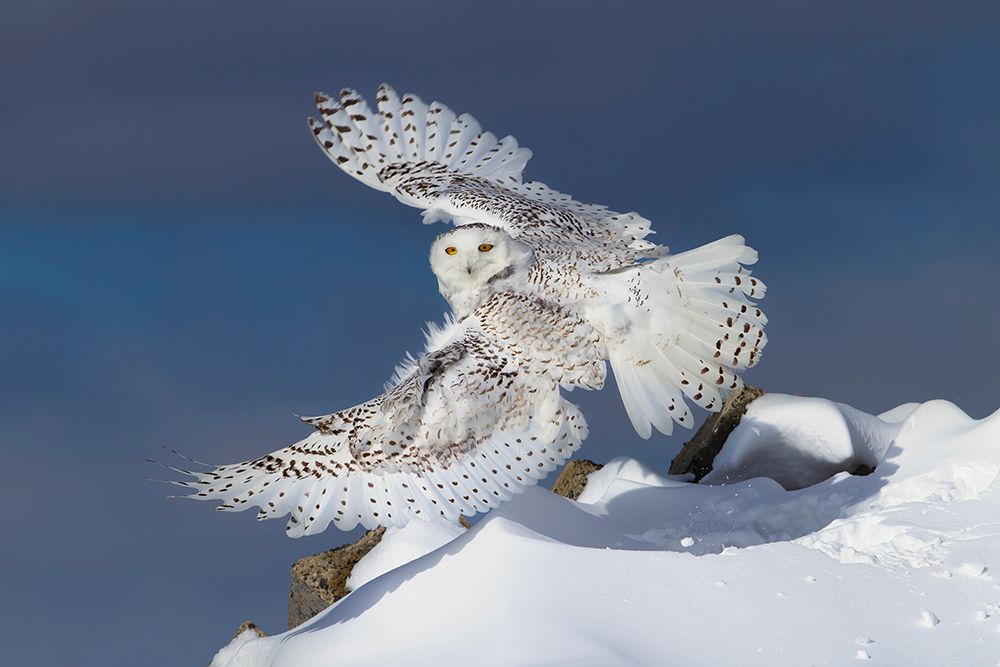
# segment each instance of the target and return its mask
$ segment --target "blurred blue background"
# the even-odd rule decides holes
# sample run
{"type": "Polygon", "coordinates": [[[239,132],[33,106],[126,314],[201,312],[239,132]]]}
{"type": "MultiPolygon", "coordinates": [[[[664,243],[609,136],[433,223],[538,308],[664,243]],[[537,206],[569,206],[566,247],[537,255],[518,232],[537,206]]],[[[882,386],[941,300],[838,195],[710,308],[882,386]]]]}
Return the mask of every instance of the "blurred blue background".
{"type": "MultiPolygon", "coordinates": [[[[4,4],[0,16],[0,494],[0,609],[4,665],[203,665],[245,617],[271,632],[282,631],[291,561],[356,537],[332,531],[294,542],[283,537],[282,523],[209,512],[207,506],[163,499],[170,489],[146,481],[159,473],[143,461],[166,445],[214,462],[241,460],[290,443],[308,432],[291,413],[321,413],[355,404],[377,393],[404,351],[421,347],[420,326],[445,310],[425,257],[436,230],[420,226],[418,212],[345,177],[316,148],[304,122],[315,90],[353,86],[370,97],[381,80],[472,114],[497,135],[511,133],[536,153],[525,174],[584,200],[640,212],[654,221],[658,240],[680,251],[738,231],[761,252],[756,273],[769,283],[770,347],[748,380],[773,391],[824,396],[876,413],[907,401],[947,398],[978,418],[1000,407],[997,291],[1000,208],[1000,7],[997,3],[813,2],[595,3],[591,2],[411,3],[57,2],[4,4]]],[[[638,441],[612,388],[600,394],[578,394],[593,429],[583,455],[599,460],[625,453],[664,470],[688,434],[638,441]]]]}

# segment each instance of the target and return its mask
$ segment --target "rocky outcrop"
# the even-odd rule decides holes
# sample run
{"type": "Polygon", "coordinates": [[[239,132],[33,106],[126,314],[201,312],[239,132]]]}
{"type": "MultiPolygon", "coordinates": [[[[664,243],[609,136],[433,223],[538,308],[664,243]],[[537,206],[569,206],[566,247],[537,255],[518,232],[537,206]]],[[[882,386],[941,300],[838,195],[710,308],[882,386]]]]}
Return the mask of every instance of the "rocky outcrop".
{"type": "Polygon", "coordinates": [[[244,644],[258,638],[267,636],[257,625],[248,620],[242,623],[237,629],[228,644],[219,649],[213,657],[208,667],[220,667],[231,664],[233,659],[240,650],[244,644]]]}
{"type": "Polygon", "coordinates": [[[712,470],[713,461],[721,450],[729,435],[739,423],[749,403],[765,394],[762,389],[747,385],[739,391],[732,393],[725,401],[720,412],[710,414],[691,440],[684,445],[680,452],[673,460],[669,469],[669,474],[681,474],[692,473],[697,482],[712,470]]]}
{"type": "Polygon", "coordinates": [[[571,459],[565,466],[552,487],[552,491],[557,494],[573,500],[578,498],[586,486],[589,475],[601,469],[603,465],[584,459],[571,459]]]}
{"type": "Polygon", "coordinates": [[[234,639],[244,633],[245,631],[250,630],[255,633],[258,637],[262,637],[266,636],[266,633],[250,620],[246,620],[238,627],[233,636],[234,639]]]}
{"type": "Polygon", "coordinates": [[[379,543],[385,531],[384,526],[367,532],[356,542],[314,555],[305,557],[295,562],[291,569],[291,584],[288,600],[288,627],[292,629],[312,617],[349,593],[346,587],[346,582],[355,564],[379,543]]]}

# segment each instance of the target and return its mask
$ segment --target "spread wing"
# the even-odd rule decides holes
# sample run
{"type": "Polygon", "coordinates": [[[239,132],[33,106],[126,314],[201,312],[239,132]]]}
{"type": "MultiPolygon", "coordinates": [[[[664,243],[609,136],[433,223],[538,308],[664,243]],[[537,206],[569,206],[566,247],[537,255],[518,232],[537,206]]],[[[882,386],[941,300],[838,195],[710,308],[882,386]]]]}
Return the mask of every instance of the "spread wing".
{"type": "Polygon", "coordinates": [[[300,442],[262,457],[201,472],[173,469],[193,477],[193,481],[174,482],[193,490],[190,498],[221,501],[216,509],[237,511],[257,506],[259,520],[291,515],[286,530],[291,537],[318,533],[332,524],[347,531],[359,524],[369,528],[381,525],[402,525],[412,518],[453,521],[493,507],[536,482],[571,456],[586,436],[587,428],[581,413],[559,395],[558,385],[600,386],[605,372],[599,335],[582,320],[523,295],[499,293],[467,319],[435,334],[431,349],[398,373],[402,379],[380,396],[353,408],[323,416],[304,419],[317,430],[300,442]]]}
{"type": "Polygon", "coordinates": [[[499,139],[481,127],[469,114],[456,115],[439,101],[426,105],[416,95],[406,94],[401,100],[393,89],[383,83],[377,93],[377,111],[373,111],[359,94],[347,88],[336,98],[318,92],[316,100],[321,120],[307,120],[316,140],[331,160],[347,173],[374,188],[394,194],[402,202],[424,210],[425,223],[449,218],[457,225],[478,222],[501,227],[516,239],[536,248],[599,249],[612,255],[620,266],[667,252],[644,238],[651,233],[649,221],[635,213],[617,213],[599,205],[581,203],[538,182],[522,182],[521,172],[532,153],[510,136],[499,139]]]}

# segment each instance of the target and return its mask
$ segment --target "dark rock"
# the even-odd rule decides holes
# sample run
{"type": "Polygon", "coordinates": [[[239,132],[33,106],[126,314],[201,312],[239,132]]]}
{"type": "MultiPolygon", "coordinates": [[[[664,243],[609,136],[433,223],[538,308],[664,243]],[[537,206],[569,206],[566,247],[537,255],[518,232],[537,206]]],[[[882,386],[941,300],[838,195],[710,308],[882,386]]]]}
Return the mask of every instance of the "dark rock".
{"type": "Polygon", "coordinates": [[[265,637],[266,633],[250,620],[246,620],[238,627],[233,636],[234,639],[248,629],[254,631],[258,637],[265,637]]]}
{"type": "Polygon", "coordinates": [[[720,412],[710,414],[691,440],[684,445],[680,452],[673,460],[669,469],[670,474],[681,474],[692,473],[698,481],[711,471],[714,460],[722,448],[729,435],[739,423],[749,403],[765,394],[762,389],[747,385],[740,390],[731,394],[725,401],[720,412]]]}
{"type": "Polygon", "coordinates": [[[857,476],[866,476],[872,474],[876,468],[872,466],[862,463],[858,463],[856,466],[849,470],[848,469],[849,474],[857,476]]]}
{"type": "Polygon", "coordinates": [[[590,474],[601,469],[603,465],[584,459],[569,460],[552,487],[552,491],[557,494],[573,500],[577,499],[583,491],[587,483],[590,474]]]}
{"type": "Polygon", "coordinates": [[[385,531],[384,526],[365,533],[357,542],[339,547],[322,553],[302,558],[295,562],[291,569],[291,584],[288,600],[288,627],[293,628],[311,618],[348,594],[346,582],[354,566],[373,548],[379,543],[385,531]]]}

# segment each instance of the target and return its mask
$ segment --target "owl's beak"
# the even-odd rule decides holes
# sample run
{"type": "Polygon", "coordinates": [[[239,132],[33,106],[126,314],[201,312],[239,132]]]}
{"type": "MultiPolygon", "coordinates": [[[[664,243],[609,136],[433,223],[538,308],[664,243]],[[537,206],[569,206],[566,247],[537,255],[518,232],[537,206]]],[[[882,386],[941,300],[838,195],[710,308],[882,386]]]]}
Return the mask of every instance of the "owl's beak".
{"type": "Polygon", "coordinates": [[[467,266],[467,272],[469,276],[471,276],[473,272],[473,267],[472,263],[468,263],[467,266]]]}

